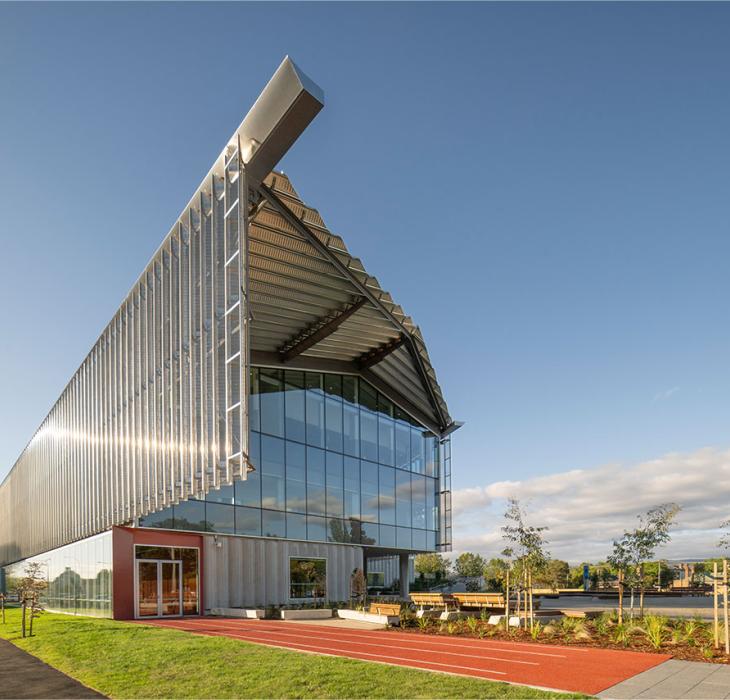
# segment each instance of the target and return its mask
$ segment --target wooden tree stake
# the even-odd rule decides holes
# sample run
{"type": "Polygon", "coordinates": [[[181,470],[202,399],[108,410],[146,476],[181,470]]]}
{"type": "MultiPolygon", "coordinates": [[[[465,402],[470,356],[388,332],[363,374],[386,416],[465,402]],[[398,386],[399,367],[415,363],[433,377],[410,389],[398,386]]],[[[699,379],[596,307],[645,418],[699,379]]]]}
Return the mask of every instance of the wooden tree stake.
{"type": "Polygon", "coordinates": [[[723,619],[725,626],[725,654],[730,654],[730,630],[728,630],[727,592],[727,559],[722,559],[722,605],[723,619]]]}
{"type": "Polygon", "coordinates": [[[505,628],[508,633],[509,630],[509,618],[510,612],[509,608],[510,592],[510,573],[508,568],[506,572],[505,609],[505,616],[506,626],[505,628]]]}
{"type": "Polygon", "coordinates": [[[718,566],[716,561],[713,564],[713,620],[714,642],[714,648],[719,649],[719,622],[718,599],[718,566]]]}

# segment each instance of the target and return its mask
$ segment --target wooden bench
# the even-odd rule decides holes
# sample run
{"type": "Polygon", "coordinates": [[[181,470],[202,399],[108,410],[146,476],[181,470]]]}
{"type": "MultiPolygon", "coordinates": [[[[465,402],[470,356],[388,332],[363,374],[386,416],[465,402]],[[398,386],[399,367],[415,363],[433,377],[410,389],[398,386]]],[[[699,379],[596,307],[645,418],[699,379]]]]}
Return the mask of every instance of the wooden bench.
{"type": "Polygon", "coordinates": [[[395,617],[396,616],[400,616],[401,608],[400,604],[396,603],[370,603],[369,612],[375,614],[395,617]]]}
{"type": "Polygon", "coordinates": [[[503,594],[499,593],[453,593],[452,596],[457,602],[460,608],[491,608],[504,610],[505,606],[505,598],[503,594]]]}
{"type": "Polygon", "coordinates": [[[574,618],[591,619],[595,619],[601,615],[602,611],[598,610],[565,609],[562,609],[554,611],[561,613],[566,617],[574,618]]]}
{"type": "Polygon", "coordinates": [[[450,608],[454,609],[458,608],[458,603],[452,595],[439,593],[411,593],[410,596],[412,602],[422,610],[427,607],[448,610],[450,608]]]}

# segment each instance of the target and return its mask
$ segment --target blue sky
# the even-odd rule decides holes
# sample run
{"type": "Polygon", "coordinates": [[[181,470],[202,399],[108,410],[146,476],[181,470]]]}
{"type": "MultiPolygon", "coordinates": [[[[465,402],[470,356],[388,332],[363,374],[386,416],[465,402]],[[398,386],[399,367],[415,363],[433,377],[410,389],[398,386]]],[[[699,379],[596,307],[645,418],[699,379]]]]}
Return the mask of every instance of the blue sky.
{"type": "Polygon", "coordinates": [[[455,489],[462,490],[612,464],[618,469],[664,455],[730,447],[730,324],[728,318],[730,239],[730,121],[728,4],[148,4],[0,5],[0,233],[3,253],[0,280],[0,476],[4,475],[83,358],[264,83],[287,52],[325,90],[327,106],[281,164],[300,192],[419,323],[454,417],[467,422],[455,439],[455,489]]]}

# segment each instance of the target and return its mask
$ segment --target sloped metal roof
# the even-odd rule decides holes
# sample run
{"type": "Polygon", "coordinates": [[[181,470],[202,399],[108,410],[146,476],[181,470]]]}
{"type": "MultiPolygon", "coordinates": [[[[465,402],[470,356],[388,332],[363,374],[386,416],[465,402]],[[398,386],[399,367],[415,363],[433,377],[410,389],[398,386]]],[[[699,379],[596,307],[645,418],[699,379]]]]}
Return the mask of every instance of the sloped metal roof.
{"type": "Polygon", "coordinates": [[[258,191],[261,197],[249,228],[249,280],[252,363],[258,364],[274,363],[355,371],[379,386],[386,385],[391,396],[439,434],[450,426],[452,422],[420,329],[406,313],[365,269],[361,261],[349,252],[342,238],[328,230],[318,211],[305,205],[284,173],[271,173],[258,191]],[[290,360],[285,359],[287,351],[328,324],[336,326],[290,360]],[[346,316],[337,326],[337,317],[346,316]]]}

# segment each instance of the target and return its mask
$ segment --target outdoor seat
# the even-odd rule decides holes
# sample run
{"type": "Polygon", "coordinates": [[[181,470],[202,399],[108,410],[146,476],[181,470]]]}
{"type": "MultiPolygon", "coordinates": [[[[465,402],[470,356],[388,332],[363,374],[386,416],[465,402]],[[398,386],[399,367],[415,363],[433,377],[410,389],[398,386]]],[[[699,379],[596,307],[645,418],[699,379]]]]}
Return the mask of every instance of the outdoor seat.
{"type": "Polygon", "coordinates": [[[460,608],[497,609],[504,610],[505,604],[505,598],[503,594],[499,593],[453,593],[452,596],[457,602],[460,608]]]}
{"type": "Polygon", "coordinates": [[[369,609],[370,613],[392,617],[400,616],[401,606],[397,603],[371,603],[369,609]]]}
{"type": "Polygon", "coordinates": [[[458,603],[454,597],[450,594],[438,593],[411,593],[410,596],[412,602],[422,610],[425,608],[435,608],[449,610],[449,608],[454,609],[459,608],[458,603]]]}

